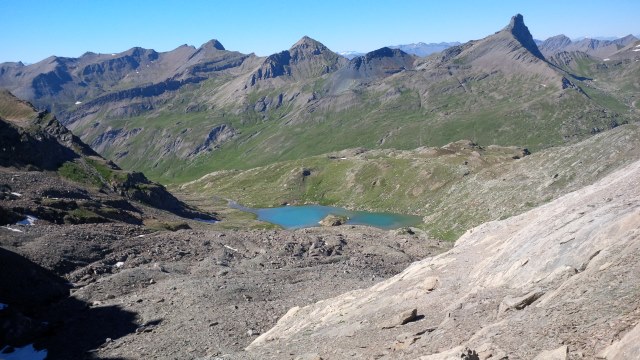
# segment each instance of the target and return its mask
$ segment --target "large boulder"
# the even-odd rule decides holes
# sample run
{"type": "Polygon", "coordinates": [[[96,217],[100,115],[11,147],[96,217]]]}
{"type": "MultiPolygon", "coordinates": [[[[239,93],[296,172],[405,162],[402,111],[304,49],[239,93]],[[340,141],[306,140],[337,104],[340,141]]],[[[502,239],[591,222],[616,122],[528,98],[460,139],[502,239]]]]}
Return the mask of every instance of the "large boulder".
{"type": "Polygon", "coordinates": [[[339,226],[345,224],[349,217],[330,214],[318,222],[320,225],[329,227],[332,226],[339,226]]]}

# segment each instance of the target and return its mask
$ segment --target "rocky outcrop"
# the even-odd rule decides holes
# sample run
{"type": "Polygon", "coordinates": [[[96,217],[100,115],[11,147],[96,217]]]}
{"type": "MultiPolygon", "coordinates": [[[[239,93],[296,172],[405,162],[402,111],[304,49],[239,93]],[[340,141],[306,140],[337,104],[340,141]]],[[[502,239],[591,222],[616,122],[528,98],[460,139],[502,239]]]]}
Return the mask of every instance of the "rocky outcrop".
{"type": "Polygon", "coordinates": [[[289,51],[282,51],[282,52],[268,56],[260,67],[250,76],[250,85],[255,85],[257,81],[288,75],[292,75],[289,67],[291,58],[289,51]]]}
{"type": "Polygon", "coordinates": [[[468,231],[449,252],[413,264],[400,274],[368,289],[358,290],[305,307],[292,309],[271,329],[256,339],[248,348],[250,354],[260,354],[261,358],[278,358],[277,352],[286,351],[293,356],[313,351],[323,358],[334,358],[346,353],[356,357],[407,359],[447,359],[476,354],[476,359],[499,358],[592,358],[617,359],[637,353],[626,349],[636,347],[640,317],[640,293],[635,281],[640,273],[640,162],[635,162],[592,185],[564,196],[548,204],[507,220],[491,222],[468,231]],[[417,309],[418,320],[383,329],[390,318],[412,308],[417,309]],[[437,281],[429,280],[429,291],[424,288],[424,281],[437,276],[437,281]]]}
{"type": "MultiPolygon", "coordinates": [[[[45,128],[36,127],[32,129],[26,129],[15,125],[0,118],[0,143],[2,143],[0,150],[0,166],[7,167],[13,166],[18,167],[32,166],[39,169],[48,170],[56,170],[62,163],[79,157],[80,155],[70,148],[62,144],[63,138],[58,139],[47,132],[45,128]]],[[[59,124],[54,118],[53,120],[54,124],[59,124]]]]}
{"type": "Polygon", "coordinates": [[[331,214],[330,214],[318,222],[322,226],[338,226],[342,225],[346,222],[348,218],[345,216],[339,216],[331,214]]]}
{"type": "Polygon", "coordinates": [[[229,140],[235,136],[236,132],[234,128],[228,125],[224,124],[220,124],[213,127],[211,131],[207,135],[204,141],[193,150],[188,156],[193,156],[198,154],[204,151],[210,151],[214,148],[219,146],[223,143],[229,140]]]}
{"type": "Polygon", "coordinates": [[[0,166],[8,167],[12,166],[19,167],[30,166],[46,170],[57,170],[62,163],[84,156],[98,156],[98,154],[62,125],[53,115],[46,111],[38,112],[32,105],[17,98],[7,91],[0,92],[0,101],[3,105],[0,114],[0,166]]]}

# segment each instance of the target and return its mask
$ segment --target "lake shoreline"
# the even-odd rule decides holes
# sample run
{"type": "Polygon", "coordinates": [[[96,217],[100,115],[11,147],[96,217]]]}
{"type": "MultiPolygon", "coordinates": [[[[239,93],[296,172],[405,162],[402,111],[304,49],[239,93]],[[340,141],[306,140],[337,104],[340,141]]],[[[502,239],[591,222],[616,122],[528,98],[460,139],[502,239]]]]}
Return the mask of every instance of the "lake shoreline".
{"type": "Polygon", "coordinates": [[[278,225],[286,229],[296,229],[322,226],[318,223],[327,216],[332,215],[348,218],[344,225],[361,225],[374,227],[386,230],[389,230],[420,225],[423,222],[421,216],[381,212],[360,211],[344,209],[340,207],[317,205],[287,205],[278,207],[266,208],[251,208],[243,206],[232,200],[228,200],[229,207],[238,210],[255,214],[259,220],[278,225]]]}

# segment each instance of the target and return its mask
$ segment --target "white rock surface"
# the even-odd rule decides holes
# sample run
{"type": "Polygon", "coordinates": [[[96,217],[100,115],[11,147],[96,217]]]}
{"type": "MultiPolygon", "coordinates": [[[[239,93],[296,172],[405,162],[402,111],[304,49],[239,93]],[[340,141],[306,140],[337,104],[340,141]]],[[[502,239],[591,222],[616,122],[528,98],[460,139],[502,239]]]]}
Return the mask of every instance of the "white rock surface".
{"type": "Polygon", "coordinates": [[[289,311],[274,327],[257,338],[247,349],[248,353],[265,358],[278,358],[279,351],[294,355],[313,352],[326,359],[341,358],[347,354],[352,358],[416,359],[460,359],[464,349],[477,350],[481,359],[506,354],[512,359],[531,359],[546,352],[591,358],[620,359],[639,354],[640,289],[637,285],[640,277],[640,162],[636,162],[594,184],[516,217],[501,221],[491,222],[470,230],[459,239],[455,247],[446,253],[414,263],[397,276],[366,289],[355,290],[334,298],[289,311]],[[417,308],[418,319],[401,326],[382,329],[389,318],[409,308],[417,308]],[[403,332],[419,338],[406,346],[392,346],[403,332]]]}

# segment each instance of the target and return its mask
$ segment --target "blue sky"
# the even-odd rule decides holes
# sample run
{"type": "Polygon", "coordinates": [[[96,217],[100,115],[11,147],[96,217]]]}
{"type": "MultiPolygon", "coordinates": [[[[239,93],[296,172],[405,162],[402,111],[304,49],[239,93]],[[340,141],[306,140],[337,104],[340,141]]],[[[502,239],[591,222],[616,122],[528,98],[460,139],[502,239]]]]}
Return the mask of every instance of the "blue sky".
{"type": "Polygon", "coordinates": [[[353,50],[367,52],[384,46],[418,42],[465,41],[482,38],[504,27],[515,13],[521,13],[535,38],[542,39],[562,33],[573,38],[584,36],[621,36],[640,33],[640,0],[603,1],[599,0],[476,1],[380,0],[269,1],[159,0],[18,0],[0,0],[0,23],[4,31],[0,43],[0,62],[11,61],[35,62],[52,55],[76,57],[87,51],[102,53],[122,52],[136,45],[165,52],[184,44],[198,46],[215,37],[229,50],[266,55],[286,49],[305,34],[323,43],[335,51],[353,50]]]}

